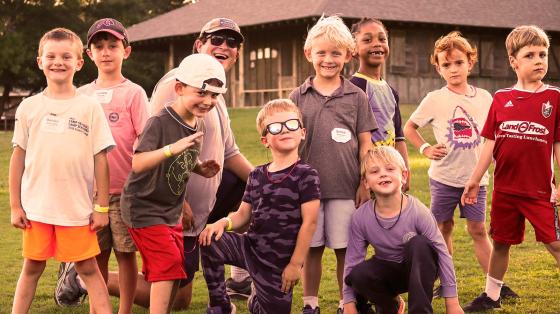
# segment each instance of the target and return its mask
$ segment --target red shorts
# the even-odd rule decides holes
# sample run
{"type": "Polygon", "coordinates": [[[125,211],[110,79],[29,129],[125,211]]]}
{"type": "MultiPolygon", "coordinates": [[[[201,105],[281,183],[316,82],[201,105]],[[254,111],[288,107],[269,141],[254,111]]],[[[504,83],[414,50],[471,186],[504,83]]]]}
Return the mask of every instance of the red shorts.
{"type": "Polygon", "coordinates": [[[145,277],[148,282],[167,281],[186,279],[186,274],[183,267],[184,260],[183,249],[183,245],[182,224],[172,227],[165,225],[157,225],[141,228],[128,228],[129,232],[141,256],[143,263],[142,271],[145,277]]]}
{"type": "Polygon", "coordinates": [[[499,243],[510,244],[518,244],[522,242],[524,238],[525,224],[525,219],[529,220],[535,231],[536,240],[545,244],[560,240],[560,230],[558,213],[557,209],[551,202],[538,199],[532,199],[494,191],[493,193],[490,217],[490,234],[493,240],[499,243]]]}

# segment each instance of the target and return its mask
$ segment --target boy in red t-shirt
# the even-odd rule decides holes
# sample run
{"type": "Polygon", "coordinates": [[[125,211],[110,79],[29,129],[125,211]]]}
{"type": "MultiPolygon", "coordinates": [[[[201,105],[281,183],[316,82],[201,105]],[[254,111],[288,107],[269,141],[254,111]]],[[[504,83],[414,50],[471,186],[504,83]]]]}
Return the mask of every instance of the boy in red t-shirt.
{"type": "Polygon", "coordinates": [[[462,202],[468,204],[475,204],[480,180],[493,158],[495,159],[494,186],[490,223],[490,233],[494,242],[485,291],[464,308],[465,312],[481,311],[500,307],[500,292],[508,265],[510,246],[523,241],[526,218],[534,226],[537,241],[542,242],[560,266],[560,233],[553,173],[553,155],[560,162],[560,89],[547,85],[542,82],[548,68],[548,57],[549,39],[545,32],[537,26],[518,26],[507,36],[506,45],[510,63],[518,78],[517,84],[513,87],[497,91],[481,135],[486,138],[482,153],[473,173],[465,186],[462,202]]]}

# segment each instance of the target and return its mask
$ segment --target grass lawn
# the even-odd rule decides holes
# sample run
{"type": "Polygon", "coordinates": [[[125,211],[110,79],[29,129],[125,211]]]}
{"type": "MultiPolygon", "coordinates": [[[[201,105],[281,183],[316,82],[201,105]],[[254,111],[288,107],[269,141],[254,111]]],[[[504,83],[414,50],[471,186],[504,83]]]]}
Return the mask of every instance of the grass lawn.
{"type": "MultiPolygon", "coordinates": [[[[528,226],[524,243],[512,249],[509,271],[506,275],[506,282],[523,297],[517,302],[503,304],[501,313],[560,313],[560,274],[553,259],[542,245],[535,242],[533,228],[528,226]]],[[[5,175],[0,178],[0,237],[3,243],[1,247],[4,256],[0,260],[0,313],[10,313],[15,285],[22,267],[21,246],[21,232],[11,227],[7,177],[9,160],[11,151],[10,145],[11,133],[2,132],[0,136],[0,169],[5,175]]],[[[479,294],[484,288],[485,278],[474,257],[470,238],[466,231],[465,222],[457,217],[454,243],[455,251],[454,260],[461,304],[467,303],[479,294]]],[[[241,150],[253,164],[262,164],[270,159],[260,142],[255,127],[256,109],[238,109],[230,111],[234,131],[241,150]]],[[[47,264],[47,268],[40,281],[32,308],[30,313],[88,313],[87,305],[75,308],[60,309],[56,306],[52,297],[56,280],[57,262],[50,260],[47,264]]],[[[327,314],[334,313],[338,302],[338,290],[335,277],[335,267],[334,254],[327,250],[324,258],[323,277],[320,290],[320,301],[322,312],[327,314]]],[[[429,161],[423,157],[413,148],[409,147],[410,161],[412,172],[412,185],[410,193],[428,205],[430,201],[427,172],[429,161]]],[[[207,302],[207,291],[200,271],[195,279],[193,301],[190,309],[185,313],[204,313],[207,302]]],[[[295,288],[293,307],[293,313],[301,313],[301,284],[295,288]]],[[[438,298],[434,303],[435,313],[444,313],[444,301],[438,298]]],[[[413,106],[402,106],[403,119],[405,122],[413,109],[413,106]]],[[[244,302],[236,302],[239,313],[248,313],[244,302]]],[[[136,306],[134,313],[147,313],[149,312],[136,306]]],[[[424,134],[433,143],[433,136],[426,129],[424,134]]],[[[114,310],[118,308],[118,299],[113,298],[114,310]]],[[[115,268],[114,257],[111,266],[115,268]]]]}

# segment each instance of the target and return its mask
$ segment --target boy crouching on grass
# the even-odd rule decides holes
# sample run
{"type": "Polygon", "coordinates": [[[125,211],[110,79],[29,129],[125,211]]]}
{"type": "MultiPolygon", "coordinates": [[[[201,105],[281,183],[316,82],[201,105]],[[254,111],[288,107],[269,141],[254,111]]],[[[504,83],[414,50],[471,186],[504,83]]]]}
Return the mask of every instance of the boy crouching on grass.
{"type": "Polygon", "coordinates": [[[393,147],[381,146],[368,151],[361,165],[361,172],[363,183],[376,196],[358,208],[352,216],[344,272],[344,314],[372,313],[367,302],[374,302],[377,313],[404,313],[405,303],[399,295],[408,291],[409,313],[434,313],[431,305],[434,281],[439,275],[442,287],[442,295],[445,299],[446,313],[463,313],[458,300],[455,274],[452,260],[436,222],[430,211],[417,199],[401,192],[402,186],[409,176],[404,161],[400,154],[393,147]],[[364,261],[369,244],[375,248],[375,254],[371,259],[364,261]]]}
{"type": "Polygon", "coordinates": [[[234,265],[248,270],[253,280],[253,290],[248,302],[249,312],[254,313],[291,314],[292,290],[301,276],[302,266],[315,230],[320,198],[319,178],[316,170],[299,160],[298,148],[305,135],[300,111],[289,99],[272,100],[262,108],[257,117],[257,128],[261,136],[262,143],[271,150],[272,162],[258,167],[250,174],[246,189],[239,209],[227,217],[207,226],[200,236],[201,251],[204,276],[208,286],[210,300],[207,313],[236,313],[235,307],[230,301],[224,285],[224,264],[234,265]],[[249,228],[246,234],[224,233],[226,231],[243,229],[248,223],[249,228]]]}
{"type": "Polygon", "coordinates": [[[169,313],[181,280],[187,278],[184,269],[183,241],[181,218],[186,191],[186,184],[190,175],[194,172],[205,177],[213,177],[219,170],[219,165],[214,161],[198,161],[200,146],[199,140],[203,129],[202,117],[216,106],[218,95],[224,93],[226,80],[223,67],[217,60],[207,54],[194,54],[185,58],[180,64],[176,73],[177,81],[174,88],[178,98],[169,106],[165,107],[157,114],[149,119],[141,136],[132,161],[132,171],[125,185],[121,199],[121,214],[131,236],[142,257],[144,277],[151,283],[150,298],[150,313],[169,313]]]}

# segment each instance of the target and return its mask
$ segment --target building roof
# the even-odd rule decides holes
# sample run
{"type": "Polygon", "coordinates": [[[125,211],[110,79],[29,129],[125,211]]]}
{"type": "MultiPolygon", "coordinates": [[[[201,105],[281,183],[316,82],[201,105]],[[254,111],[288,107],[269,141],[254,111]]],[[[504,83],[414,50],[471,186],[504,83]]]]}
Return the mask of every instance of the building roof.
{"type": "Polygon", "coordinates": [[[228,17],[237,22],[241,28],[249,26],[320,16],[324,14],[339,14],[345,18],[373,17],[386,21],[445,24],[450,25],[499,28],[510,28],[524,24],[535,24],[549,31],[560,32],[560,19],[557,14],[560,10],[560,0],[508,0],[504,1],[482,0],[450,0],[446,1],[436,0],[393,0],[389,1],[373,0],[265,0],[200,0],[196,3],[187,5],[132,26],[128,28],[130,40],[134,42],[158,38],[197,34],[205,23],[214,17],[228,17]]]}

